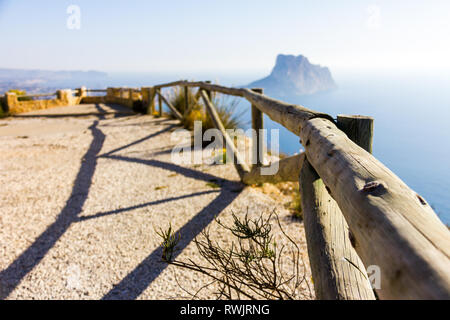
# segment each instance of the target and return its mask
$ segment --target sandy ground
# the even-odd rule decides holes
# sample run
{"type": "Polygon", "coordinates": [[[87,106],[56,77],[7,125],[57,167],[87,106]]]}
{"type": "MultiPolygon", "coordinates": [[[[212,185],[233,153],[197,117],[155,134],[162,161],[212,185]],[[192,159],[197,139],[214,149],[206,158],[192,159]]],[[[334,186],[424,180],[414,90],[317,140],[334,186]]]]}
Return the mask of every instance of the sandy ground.
{"type": "MultiPolygon", "coordinates": [[[[192,239],[208,226],[217,227],[213,220],[216,215],[226,223],[231,221],[231,213],[258,215],[276,210],[287,233],[295,239],[302,252],[306,279],[310,279],[303,224],[291,219],[287,210],[279,203],[260,191],[240,184],[237,175],[232,165],[176,165],[171,160],[171,151],[176,142],[171,142],[172,131],[176,129],[176,121],[132,114],[122,107],[101,105],[85,105],[51,109],[0,120],[0,299],[170,299],[187,297],[177,281],[186,289],[194,292],[208,281],[204,276],[161,263],[160,239],[154,229],[171,225],[182,234],[177,260],[198,257],[192,239]],[[212,188],[210,182],[217,184],[219,188],[212,188]]],[[[223,231],[212,232],[218,240],[227,243],[231,237],[223,231]]],[[[207,291],[200,293],[199,298],[213,298],[207,291]]]]}

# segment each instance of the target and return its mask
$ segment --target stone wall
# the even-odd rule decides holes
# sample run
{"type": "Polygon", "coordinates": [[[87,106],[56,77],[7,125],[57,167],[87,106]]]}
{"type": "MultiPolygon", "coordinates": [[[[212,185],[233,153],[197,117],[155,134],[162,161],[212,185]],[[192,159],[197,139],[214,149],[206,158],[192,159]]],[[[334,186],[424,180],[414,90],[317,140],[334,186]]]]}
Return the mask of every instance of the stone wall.
{"type": "Polygon", "coordinates": [[[107,90],[107,94],[105,98],[106,103],[118,104],[124,106],[131,108],[133,108],[133,104],[134,98],[139,98],[134,94],[132,89],[122,88],[108,88],[107,90]]]}
{"type": "Polygon", "coordinates": [[[84,97],[82,98],[80,103],[83,104],[102,104],[106,103],[106,96],[92,96],[88,97],[84,97]]]}
{"type": "Polygon", "coordinates": [[[41,100],[19,101],[19,97],[14,93],[9,92],[5,94],[4,100],[6,107],[6,111],[10,114],[16,114],[28,112],[36,110],[40,110],[63,106],[70,106],[79,104],[81,100],[81,96],[74,96],[72,90],[58,90],[56,99],[46,100],[41,100]]]}
{"type": "Polygon", "coordinates": [[[11,114],[16,114],[45,109],[64,106],[71,106],[81,104],[95,104],[108,103],[121,105],[132,109],[136,101],[143,101],[144,109],[150,112],[154,109],[155,90],[151,87],[143,88],[141,90],[137,90],[128,88],[108,88],[105,96],[87,96],[88,90],[84,87],[76,90],[76,96],[73,90],[58,90],[56,99],[44,100],[19,101],[19,97],[14,93],[6,93],[3,99],[5,110],[11,114]]]}

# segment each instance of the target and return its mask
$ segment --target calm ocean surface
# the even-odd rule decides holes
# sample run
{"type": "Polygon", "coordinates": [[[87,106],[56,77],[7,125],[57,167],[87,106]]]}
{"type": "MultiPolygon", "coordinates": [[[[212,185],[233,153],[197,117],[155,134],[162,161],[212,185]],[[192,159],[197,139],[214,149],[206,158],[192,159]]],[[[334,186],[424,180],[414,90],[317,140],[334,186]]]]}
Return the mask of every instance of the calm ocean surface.
{"type": "MultiPolygon", "coordinates": [[[[373,154],[382,162],[429,202],[444,222],[450,224],[450,115],[450,75],[407,75],[403,76],[377,75],[342,75],[334,73],[334,76],[339,88],[333,91],[310,96],[296,97],[283,97],[282,100],[336,116],[340,114],[366,115],[374,117],[375,121],[373,154]]],[[[108,85],[144,86],[182,78],[189,78],[189,75],[161,75],[143,76],[131,75],[127,77],[123,75],[112,75],[108,85]]],[[[297,137],[276,123],[266,119],[265,128],[280,128],[280,151],[290,154],[296,153],[302,148],[297,137]]],[[[227,76],[213,78],[196,74],[195,79],[216,79],[225,85],[242,85],[259,78],[258,76],[227,76]]],[[[247,123],[250,118],[249,105],[242,101],[238,108],[248,110],[244,116],[247,123]]]]}

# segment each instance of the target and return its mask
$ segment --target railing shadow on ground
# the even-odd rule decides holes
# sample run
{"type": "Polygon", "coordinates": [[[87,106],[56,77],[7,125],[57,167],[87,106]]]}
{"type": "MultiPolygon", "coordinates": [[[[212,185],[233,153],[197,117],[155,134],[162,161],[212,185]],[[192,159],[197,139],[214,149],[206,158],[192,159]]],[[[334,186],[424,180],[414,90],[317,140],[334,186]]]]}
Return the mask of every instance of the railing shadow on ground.
{"type": "MultiPolygon", "coordinates": [[[[96,114],[98,118],[89,128],[92,132],[93,138],[88,150],[83,158],[80,169],[75,180],[71,194],[64,207],[57,217],[55,222],[51,225],[17,258],[5,269],[0,272],[0,299],[6,299],[32,269],[39,264],[48,252],[69,228],[74,223],[116,214],[140,208],[202,195],[220,192],[218,196],[183,227],[179,231],[186,235],[179,245],[184,248],[224,209],[239,195],[243,187],[241,182],[225,180],[213,175],[158,160],[131,158],[112,154],[148,140],[172,129],[176,125],[169,125],[163,129],[122,147],[113,150],[103,155],[99,155],[106,138],[105,134],[97,128],[101,120],[105,120],[104,113],[96,114]],[[138,163],[176,172],[190,178],[207,181],[214,181],[223,188],[219,190],[212,190],[159,200],[112,211],[100,213],[93,216],[79,217],[88,196],[92,181],[99,158],[103,158],[128,162],[138,163]]],[[[161,249],[156,249],[132,272],[108,293],[104,297],[104,299],[130,299],[135,298],[146,289],[151,282],[166,268],[158,263],[161,256],[161,249]],[[156,268],[147,271],[149,263],[156,268]]]]}
{"type": "Polygon", "coordinates": [[[102,212],[96,214],[91,216],[85,216],[78,218],[79,222],[95,219],[118,214],[134,210],[165,203],[189,198],[219,192],[218,190],[210,190],[208,191],[198,192],[185,195],[158,200],[145,203],[128,207],[110,211],[102,212]]]}
{"type": "Polygon", "coordinates": [[[114,153],[121,151],[130,147],[138,144],[157,136],[163,133],[167,132],[176,127],[176,125],[170,125],[165,128],[156,132],[150,134],[142,138],[123,146],[112,150],[107,152],[107,153],[101,155],[98,157],[106,157],[114,153]]]}
{"type": "MultiPolygon", "coordinates": [[[[151,253],[132,271],[118,284],[113,287],[101,300],[129,300],[138,298],[157,277],[166,269],[168,265],[162,261],[162,248],[159,246],[151,253]]],[[[193,240],[203,230],[213,221],[215,217],[219,214],[226,208],[238,197],[240,193],[234,192],[230,192],[229,190],[223,189],[217,197],[204,208],[200,211],[187,223],[176,232],[183,235],[178,245],[178,251],[174,253],[173,257],[176,258],[193,240]]]]}
{"type": "MultiPolygon", "coordinates": [[[[84,204],[87,199],[97,164],[99,154],[106,138],[102,131],[98,129],[100,121],[105,119],[104,109],[97,105],[100,112],[93,114],[98,118],[89,128],[93,134],[93,139],[84,157],[74,183],[71,194],[64,207],[58,215],[55,222],[48,227],[29,247],[6,268],[0,272],[0,299],[6,299],[9,295],[19,284],[24,278],[45,256],[48,252],[73,223],[78,221],[84,204]]],[[[161,129],[161,131],[146,137],[146,140],[166,131],[161,129]]],[[[145,141],[141,138],[140,142],[145,141]]],[[[129,144],[134,145],[135,143],[129,144]]]]}
{"type": "MultiPolygon", "coordinates": [[[[146,159],[132,158],[114,155],[115,156],[102,156],[102,158],[124,161],[148,165],[175,172],[189,178],[206,181],[215,181],[218,185],[222,187],[219,195],[181,228],[177,232],[184,235],[178,246],[178,250],[174,255],[174,257],[178,256],[209,223],[238,197],[244,187],[242,183],[219,178],[213,175],[174,164],[152,159],[146,159]]],[[[126,300],[135,299],[146,290],[146,289],[168,266],[161,261],[162,253],[162,248],[158,247],[151,253],[132,271],[118,284],[113,287],[102,299],[105,300],[126,300]]]]}
{"type": "MultiPolygon", "coordinates": [[[[138,298],[157,277],[169,266],[161,260],[162,254],[162,248],[159,246],[149,255],[132,271],[118,284],[113,287],[102,299],[105,300],[128,300],[138,298]]],[[[239,193],[222,190],[220,194],[209,204],[195,215],[196,216],[176,232],[183,235],[178,245],[178,251],[174,253],[173,257],[176,258],[193,240],[203,230],[207,227],[210,222],[239,196],[239,193]]]]}
{"type": "Polygon", "coordinates": [[[99,158],[105,158],[129,162],[157,167],[166,170],[175,172],[189,178],[211,182],[211,181],[215,182],[222,188],[224,188],[230,191],[241,191],[244,187],[243,183],[239,181],[234,181],[218,177],[212,174],[207,173],[200,171],[195,170],[172,163],[162,161],[154,159],[143,159],[131,157],[122,156],[118,155],[103,155],[99,158]]]}
{"type": "Polygon", "coordinates": [[[83,206],[87,199],[97,164],[97,156],[103,146],[105,139],[105,135],[97,127],[99,122],[95,121],[89,128],[92,132],[93,138],[88,150],[84,156],[70,196],[61,212],[58,215],[55,222],[48,227],[29,247],[4,270],[0,274],[0,299],[6,299],[22,280],[44,257],[77,218],[82,211],[83,206]]]}

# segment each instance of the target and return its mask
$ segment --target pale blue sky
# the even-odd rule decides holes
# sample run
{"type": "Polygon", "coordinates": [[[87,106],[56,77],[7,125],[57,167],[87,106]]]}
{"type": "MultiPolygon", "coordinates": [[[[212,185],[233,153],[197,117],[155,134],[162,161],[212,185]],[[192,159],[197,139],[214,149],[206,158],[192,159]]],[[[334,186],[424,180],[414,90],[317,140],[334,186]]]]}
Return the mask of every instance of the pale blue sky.
{"type": "Polygon", "coordinates": [[[414,1],[375,1],[355,0],[351,1],[251,0],[203,1],[199,0],[145,1],[131,0],[127,1],[85,0],[0,0],[0,67],[18,68],[71,69],[114,71],[168,72],[176,71],[216,72],[269,72],[278,53],[295,54],[304,54],[313,62],[328,66],[332,69],[395,69],[400,70],[450,68],[450,0],[414,1]],[[72,4],[78,5],[81,10],[81,30],[69,30],[66,25],[68,17],[67,7],[72,4]]]}

